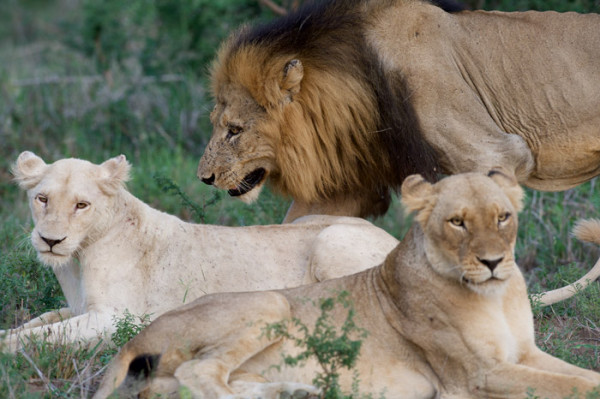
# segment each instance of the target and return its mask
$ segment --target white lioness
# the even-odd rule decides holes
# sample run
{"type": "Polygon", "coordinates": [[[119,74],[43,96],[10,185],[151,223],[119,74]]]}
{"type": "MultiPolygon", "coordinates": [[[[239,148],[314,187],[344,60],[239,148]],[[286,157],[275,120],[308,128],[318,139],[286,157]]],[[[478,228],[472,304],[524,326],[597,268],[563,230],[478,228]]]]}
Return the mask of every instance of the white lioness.
{"type": "Polygon", "coordinates": [[[69,307],[47,313],[8,333],[4,341],[13,351],[18,344],[16,333],[47,335],[49,339],[61,337],[71,341],[94,339],[98,334],[114,332],[113,318],[120,315],[127,309],[133,314],[150,314],[152,318],[207,293],[226,291],[242,291],[291,287],[352,273],[380,263],[399,241],[363,219],[319,216],[312,216],[288,226],[227,227],[186,223],[175,217],[153,209],[129,193],[124,186],[130,167],[124,156],[113,158],[99,165],[77,159],[64,159],[49,165],[31,152],[22,152],[14,167],[14,174],[20,186],[27,190],[35,226],[30,237],[41,261],[54,269],[69,307]]]}
{"type": "MultiPolygon", "coordinates": [[[[195,398],[272,398],[282,391],[302,387],[285,381],[308,384],[320,368],[311,360],[303,368],[269,367],[281,363],[281,353],[295,353],[294,342],[284,339],[270,339],[262,333],[265,324],[295,317],[312,326],[320,311],[309,301],[328,297],[340,290],[347,291],[354,302],[356,324],[371,332],[364,341],[356,367],[362,392],[382,393],[388,398],[523,398],[528,387],[536,388],[536,395],[546,398],[562,398],[569,395],[574,387],[580,392],[590,391],[600,383],[600,374],[576,367],[543,352],[535,346],[533,319],[524,279],[514,261],[513,254],[517,230],[517,212],[521,206],[522,191],[514,179],[493,170],[489,176],[475,173],[451,176],[432,186],[416,174],[409,177],[402,186],[402,200],[410,211],[416,211],[416,222],[406,237],[381,265],[354,275],[288,290],[210,295],[163,315],[122,348],[110,367],[95,398],[105,398],[116,388],[124,395],[143,388],[133,382],[135,371],[154,369],[156,379],[145,390],[169,392],[181,384],[190,389],[195,398]]],[[[350,391],[353,372],[341,371],[341,387],[350,391]]],[[[341,308],[332,310],[333,320],[341,325],[348,311],[341,308]]]]}

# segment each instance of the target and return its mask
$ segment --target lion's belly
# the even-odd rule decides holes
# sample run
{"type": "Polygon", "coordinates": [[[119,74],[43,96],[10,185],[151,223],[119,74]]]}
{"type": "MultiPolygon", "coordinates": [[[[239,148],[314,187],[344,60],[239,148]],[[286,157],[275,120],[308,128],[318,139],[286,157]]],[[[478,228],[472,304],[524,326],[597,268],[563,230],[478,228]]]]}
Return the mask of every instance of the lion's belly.
{"type": "MultiPolygon", "coordinates": [[[[351,392],[355,370],[359,381],[360,394],[370,394],[374,397],[384,396],[388,398],[419,399],[432,399],[436,397],[437,391],[435,385],[423,374],[407,365],[411,363],[400,361],[382,347],[377,351],[376,359],[373,359],[373,355],[365,355],[363,360],[359,359],[356,366],[352,371],[340,370],[340,384],[343,392],[351,392]]],[[[263,375],[270,382],[298,382],[310,385],[318,373],[322,373],[322,369],[312,359],[301,365],[291,367],[282,365],[281,348],[278,344],[248,361],[240,367],[240,371],[263,375]]],[[[286,345],[282,352],[286,354],[292,354],[296,353],[293,347],[286,345]]]]}
{"type": "Polygon", "coordinates": [[[551,137],[543,137],[536,142],[536,148],[532,150],[535,160],[535,168],[528,179],[523,183],[531,188],[549,191],[555,191],[567,189],[583,183],[600,174],[600,119],[595,127],[584,126],[575,131],[555,135],[551,137]]]}

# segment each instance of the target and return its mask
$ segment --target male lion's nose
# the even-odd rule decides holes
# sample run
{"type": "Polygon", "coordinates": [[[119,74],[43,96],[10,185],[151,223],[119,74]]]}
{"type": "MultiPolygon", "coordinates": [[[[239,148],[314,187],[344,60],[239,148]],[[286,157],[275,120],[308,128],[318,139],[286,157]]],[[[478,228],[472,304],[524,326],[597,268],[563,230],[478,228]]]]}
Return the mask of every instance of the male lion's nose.
{"type": "Polygon", "coordinates": [[[51,250],[54,245],[58,244],[66,239],[66,237],[65,237],[61,239],[49,239],[45,237],[41,236],[40,236],[44,242],[45,242],[49,245],[50,249],[51,250]]]}
{"type": "Polygon", "coordinates": [[[211,176],[207,178],[203,177],[201,178],[202,182],[203,182],[208,185],[212,185],[214,183],[215,179],[215,175],[213,173],[211,176]]]}
{"type": "Polygon", "coordinates": [[[500,258],[492,260],[477,258],[480,262],[486,266],[489,270],[493,272],[496,267],[503,259],[503,257],[500,258]]]}

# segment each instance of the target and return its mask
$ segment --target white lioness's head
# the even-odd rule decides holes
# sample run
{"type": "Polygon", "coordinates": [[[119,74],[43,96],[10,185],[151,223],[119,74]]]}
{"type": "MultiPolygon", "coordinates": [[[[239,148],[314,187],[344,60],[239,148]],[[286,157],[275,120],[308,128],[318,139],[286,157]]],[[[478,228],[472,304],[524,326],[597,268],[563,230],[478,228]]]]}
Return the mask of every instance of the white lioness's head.
{"type": "Polygon", "coordinates": [[[128,179],[130,166],[123,155],[110,159],[99,165],[78,159],[64,159],[48,165],[42,159],[31,152],[26,151],[20,154],[13,168],[13,174],[20,187],[27,191],[30,206],[35,226],[31,235],[32,243],[37,252],[41,262],[52,267],[57,267],[67,263],[76,252],[100,234],[110,219],[112,212],[112,201],[114,196],[128,179]]]}
{"type": "Polygon", "coordinates": [[[472,173],[450,176],[434,184],[427,183],[420,175],[409,176],[402,185],[402,201],[408,211],[416,212],[416,220],[420,225],[424,233],[424,249],[430,264],[437,273],[449,279],[460,282],[475,292],[489,295],[501,292],[505,282],[515,271],[514,248],[517,232],[517,212],[521,210],[523,191],[514,179],[499,171],[493,170],[487,175],[472,173]]]}

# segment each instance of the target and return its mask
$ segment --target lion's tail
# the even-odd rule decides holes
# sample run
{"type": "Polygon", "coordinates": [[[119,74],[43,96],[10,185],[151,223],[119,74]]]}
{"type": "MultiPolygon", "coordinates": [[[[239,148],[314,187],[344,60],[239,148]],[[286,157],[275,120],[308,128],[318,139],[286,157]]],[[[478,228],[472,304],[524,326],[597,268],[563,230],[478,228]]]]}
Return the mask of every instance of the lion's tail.
{"type": "MultiPolygon", "coordinates": [[[[581,290],[585,288],[592,282],[600,277],[600,258],[593,267],[581,278],[574,283],[568,285],[554,290],[543,293],[540,296],[541,305],[546,306],[562,301],[571,297],[581,290]]],[[[573,233],[579,240],[594,243],[600,245],[600,219],[585,219],[577,222],[573,229],[573,233]]]]}
{"type": "Polygon", "coordinates": [[[94,395],[92,399],[106,399],[112,394],[118,392],[120,397],[133,397],[132,393],[138,393],[147,385],[150,375],[156,368],[160,359],[160,354],[155,355],[144,353],[140,353],[131,341],[124,346],[111,362],[97,392],[94,395]]]}

